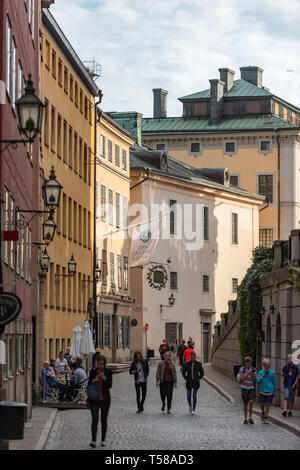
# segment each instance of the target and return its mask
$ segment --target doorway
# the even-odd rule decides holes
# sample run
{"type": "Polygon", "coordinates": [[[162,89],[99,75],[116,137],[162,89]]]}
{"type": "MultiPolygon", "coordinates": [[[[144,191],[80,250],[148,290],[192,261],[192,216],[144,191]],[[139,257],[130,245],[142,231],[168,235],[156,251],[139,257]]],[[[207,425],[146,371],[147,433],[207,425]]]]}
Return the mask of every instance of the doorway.
{"type": "Polygon", "coordinates": [[[207,363],[210,362],[211,350],[211,323],[203,323],[203,328],[202,332],[203,338],[202,336],[203,352],[203,363],[207,363]]]}

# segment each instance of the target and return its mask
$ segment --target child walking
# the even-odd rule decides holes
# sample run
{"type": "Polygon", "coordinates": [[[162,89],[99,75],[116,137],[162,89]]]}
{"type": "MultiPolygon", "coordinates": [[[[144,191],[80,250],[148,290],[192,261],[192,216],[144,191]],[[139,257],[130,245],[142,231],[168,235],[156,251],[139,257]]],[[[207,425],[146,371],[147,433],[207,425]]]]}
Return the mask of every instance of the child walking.
{"type": "Polygon", "coordinates": [[[258,375],[257,382],[260,386],[260,404],[262,413],[261,416],[261,422],[267,425],[268,421],[269,411],[273,398],[276,394],[276,379],[275,372],[270,369],[270,359],[264,359],[263,362],[264,369],[261,370],[258,375]]]}
{"type": "Polygon", "coordinates": [[[252,365],[252,359],[250,356],[246,356],[244,360],[245,367],[241,367],[238,375],[238,379],[240,383],[242,395],[242,400],[244,404],[244,424],[254,424],[252,417],[253,402],[255,398],[255,386],[257,378],[256,369],[252,365]],[[248,407],[249,409],[249,419],[248,416],[248,407]]]}

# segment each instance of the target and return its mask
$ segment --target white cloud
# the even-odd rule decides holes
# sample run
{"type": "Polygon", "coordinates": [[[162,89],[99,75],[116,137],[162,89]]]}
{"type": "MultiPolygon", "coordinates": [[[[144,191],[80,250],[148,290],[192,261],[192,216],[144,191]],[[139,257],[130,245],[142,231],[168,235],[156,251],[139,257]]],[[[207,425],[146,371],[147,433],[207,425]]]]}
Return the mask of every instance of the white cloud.
{"type": "Polygon", "coordinates": [[[168,90],[168,115],[181,115],[182,109],[177,97],[208,88],[210,78],[218,78],[218,68],[227,66],[236,71],[236,79],[240,76],[238,67],[246,65],[258,65],[264,69],[263,84],[283,98],[299,106],[300,96],[299,80],[300,74],[299,33],[298,35],[299,15],[298,0],[283,2],[279,0],[254,0],[246,3],[239,0],[175,0],[73,0],[70,8],[70,0],[57,0],[51,10],[66,35],[83,60],[94,59],[102,65],[102,76],[98,83],[104,93],[103,108],[107,110],[134,110],[142,112],[146,116],[152,116],[152,88],[161,87],[168,90]],[[286,69],[294,69],[289,74],[286,69]]]}

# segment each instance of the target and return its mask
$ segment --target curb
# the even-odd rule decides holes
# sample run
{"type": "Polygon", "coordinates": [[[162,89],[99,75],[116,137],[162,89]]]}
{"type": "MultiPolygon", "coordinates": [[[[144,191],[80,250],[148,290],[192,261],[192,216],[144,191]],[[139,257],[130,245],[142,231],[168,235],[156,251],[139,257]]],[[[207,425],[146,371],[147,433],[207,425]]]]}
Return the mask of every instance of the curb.
{"type": "MultiPolygon", "coordinates": [[[[282,419],[278,418],[271,414],[269,414],[269,421],[278,426],[285,429],[290,432],[294,434],[298,437],[300,437],[300,429],[299,427],[292,424],[293,423],[288,423],[288,421],[283,421],[282,419]]],[[[261,411],[257,408],[253,408],[253,413],[258,416],[262,415],[261,414],[261,411]]]]}
{"type": "Polygon", "coordinates": [[[43,429],[40,437],[36,445],[33,450],[43,450],[48,438],[54,422],[57,413],[57,409],[53,409],[48,420],[45,425],[43,429]]]}
{"type": "Polygon", "coordinates": [[[203,380],[211,386],[229,402],[229,403],[234,404],[235,404],[235,401],[231,395],[227,393],[224,389],[211,380],[204,376],[203,379],[203,380]]]}

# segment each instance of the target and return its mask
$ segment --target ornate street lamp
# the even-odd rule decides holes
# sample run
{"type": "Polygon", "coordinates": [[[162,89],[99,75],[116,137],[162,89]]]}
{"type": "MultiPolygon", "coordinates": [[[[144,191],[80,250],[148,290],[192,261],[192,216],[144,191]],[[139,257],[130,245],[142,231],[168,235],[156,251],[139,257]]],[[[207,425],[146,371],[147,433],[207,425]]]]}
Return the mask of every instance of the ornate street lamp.
{"type": "Polygon", "coordinates": [[[46,247],[43,252],[41,259],[40,257],[40,262],[41,268],[43,272],[48,272],[50,260],[50,258],[47,252],[46,247]]]}
{"type": "Polygon", "coordinates": [[[44,183],[43,188],[43,196],[46,207],[47,207],[51,210],[55,210],[59,205],[60,198],[62,186],[56,179],[55,171],[53,165],[51,168],[49,179],[44,183]]]}
{"type": "Polygon", "coordinates": [[[54,221],[53,217],[53,213],[51,211],[49,218],[42,224],[43,230],[43,239],[46,240],[48,241],[46,242],[51,242],[53,239],[57,226],[54,221]]]}
{"type": "Polygon", "coordinates": [[[99,281],[101,277],[101,269],[99,267],[98,262],[94,271],[94,278],[96,282],[100,282],[99,281]]]}
{"type": "Polygon", "coordinates": [[[73,254],[72,255],[70,261],[68,263],[68,274],[70,275],[74,275],[76,272],[77,263],[75,262],[73,254]]]}
{"type": "Polygon", "coordinates": [[[175,300],[175,298],[173,292],[168,299],[169,305],[170,307],[174,306],[176,298],[175,300]]]}
{"type": "Polygon", "coordinates": [[[37,134],[41,132],[43,109],[44,106],[40,99],[34,94],[35,90],[33,87],[33,82],[31,79],[31,75],[28,76],[28,81],[26,82],[25,93],[20,99],[16,101],[16,105],[18,116],[20,129],[22,133],[26,136],[29,142],[33,142],[37,134]]]}

